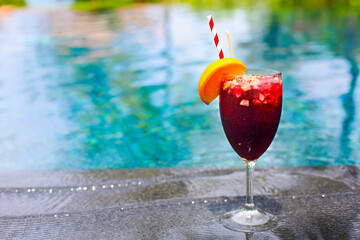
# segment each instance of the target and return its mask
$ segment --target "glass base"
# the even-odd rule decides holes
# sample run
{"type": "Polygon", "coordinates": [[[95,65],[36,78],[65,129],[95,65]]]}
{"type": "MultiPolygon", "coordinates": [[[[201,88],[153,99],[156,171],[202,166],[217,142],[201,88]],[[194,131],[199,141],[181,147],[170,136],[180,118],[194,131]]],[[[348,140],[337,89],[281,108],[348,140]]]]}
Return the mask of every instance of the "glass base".
{"type": "Polygon", "coordinates": [[[227,213],[220,218],[220,220],[225,227],[235,231],[248,232],[252,232],[267,231],[272,229],[276,227],[278,222],[277,218],[273,215],[256,209],[252,210],[241,209],[227,213]]]}

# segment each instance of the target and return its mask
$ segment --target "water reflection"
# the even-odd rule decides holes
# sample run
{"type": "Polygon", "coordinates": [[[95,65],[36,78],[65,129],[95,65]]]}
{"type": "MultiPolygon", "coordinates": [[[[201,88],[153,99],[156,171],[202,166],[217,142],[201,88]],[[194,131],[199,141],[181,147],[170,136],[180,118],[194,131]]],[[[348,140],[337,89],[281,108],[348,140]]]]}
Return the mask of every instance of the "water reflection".
{"type": "MultiPolygon", "coordinates": [[[[4,121],[0,123],[0,150],[3,168],[86,168],[189,167],[243,166],[226,141],[219,119],[217,101],[206,107],[199,99],[197,93],[197,81],[205,66],[218,58],[206,22],[204,6],[197,5],[161,3],[136,5],[105,12],[78,12],[65,9],[51,10],[22,9],[0,21],[0,52],[5,61],[0,62],[0,110],[4,121]]],[[[225,55],[230,56],[226,44],[226,38],[220,29],[229,29],[232,36],[235,54],[251,67],[268,67],[280,70],[284,73],[284,112],[277,137],[269,150],[259,162],[259,166],[279,166],[356,164],[360,153],[358,147],[360,140],[356,108],[360,103],[358,89],[356,85],[359,69],[357,64],[360,44],[356,29],[360,22],[358,12],[347,9],[309,9],[291,6],[286,9],[275,7],[255,7],[249,3],[239,6],[232,2],[233,9],[223,6],[213,10],[225,55]],[[339,147],[333,147],[339,141],[339,147]]]]}
{"type": "MultiPolygon", "coordinates": [[[[191,150],[190,138],[180,139],[177,133],[186,124],[187,132],[198,125],[189,125],[181,119],[177,119],[172,115],[177,106],[171,106],[171,98],[175,88],[171,86],[172,68],[164,64],[172,65],[171,40],[170,31],[167,26],[169,14],[169,8],[155,9],[164,16],[161,22],[152,15],[148,16],[141,8],[127,11],[138,13],[134,16],[125,11],[120,13],[136,17],[125,20],[144,29],[145,34],[137,29],[131,29],[126,33],[135,38],[135,42],[128,42],[129,46],[123,46],[123,40],[117,44],[117,38],[113,43],[120,52],[114,56],[89,57],[97,43],[93,38],[94,32],[84,33],[85,41],[80,49],[67,44],[61,46],[61,50],[72,57],[60,60],[65,62],[72,61],[74,57],[83,59],[70,66],[73,70],[71,76],[65,78],[70,80],[65,86],[63,80],[59,83],[63,91],[70,92],[75,89],[74,96],[68,101],[70,110],[69,117],[79,126],[76,130],[67,135],[67,140],[73,142],[74,150],[70,151],[69,155],[82,159],[82,161],[76,160],[79,166],[93,166],[105,168],[121,167],[126,168],[134,168],[139,166],[158,167],[166,166],[180,162],[191,150]],[[148,52],[151,45],[159,54],[158,55],[148,52]],[[151,21],[155,26],[149,25],[151,21]],[[148,39],[143,39],[147,35],[148,39]]],[[[85,21],[78,21],[78,28],[83,30],[89,28],[89,22],[100,20],[89,19],[85,21]]],[[[110,20],[108,15],[95,17],[101,18],[101,22],[108,23],[110,20]]],[[[111,18],[118,19],[124,17],[113,12],[111,18]]],[[[58,94],[64,96],[65,92],[58,94]]]]}
{"type": "Polygon", "coordinates": [[[346,36],[345,34],[347,40],[345,44],[344,55],[350,64],[350,74],[351,78],[349,90],[348,92],[341,96],[342,104],[344,108],[345,112],[345,116],[342,127],[342,131],[340,140],[341,146],[341,155],[339,158],[339,164],[341,164],[343,160],[348,160],[351,156],[352,150],[350,137],[352,132],[352,124],[353,124],[356,112],[356,108],[354,95],[356,87],[357,79],[359,75],[359,68],[356,61],[356,47],[357,29],[356,25],[355,16],[349,15],[347,19],[346,32],[346,36]]]}

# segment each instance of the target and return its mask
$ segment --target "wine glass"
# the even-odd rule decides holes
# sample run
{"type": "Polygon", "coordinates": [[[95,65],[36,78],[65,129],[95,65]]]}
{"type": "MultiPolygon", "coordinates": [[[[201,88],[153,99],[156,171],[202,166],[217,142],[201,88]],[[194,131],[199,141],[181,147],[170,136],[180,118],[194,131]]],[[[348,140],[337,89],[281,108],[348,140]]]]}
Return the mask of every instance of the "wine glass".
{"type": "Polygon", "coordinates": [[[276,133],[280,120],[282,105],[282,81],[281,72],[268,69],[247,69],[244,75],[237,75],[223,74],[221,86],[219,103],[221,120],[226,137],[234,150],[242,159],[246,166],[246,177],[247,187],[245,208],[224,214],[220,219],[224,226],[233,230],[246,232],[265,231],[276,227],[277,223],[277,218],[273,215],[257,209],[255,207],[253,199],[253,177],[254,167],[259,157],[264,153],[271,143],[276,133]]]}

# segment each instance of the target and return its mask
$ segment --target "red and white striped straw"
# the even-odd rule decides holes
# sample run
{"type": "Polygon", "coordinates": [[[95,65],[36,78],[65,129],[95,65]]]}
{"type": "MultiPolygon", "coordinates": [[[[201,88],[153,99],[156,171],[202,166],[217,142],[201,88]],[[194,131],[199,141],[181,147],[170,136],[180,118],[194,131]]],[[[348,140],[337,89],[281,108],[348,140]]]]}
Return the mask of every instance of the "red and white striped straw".
{"type": "Polygon", "coordinates": [[[219,40],[214,24],[213,19],[211,15],[210,15],[208,16],[207,16],[209,23],[210,28],[212,32],[213,38],[214,36],[214,41],[218,51],[220,59],[223,59],[224,57],[224,56],[221,46],[219,42],[219,40]]]}

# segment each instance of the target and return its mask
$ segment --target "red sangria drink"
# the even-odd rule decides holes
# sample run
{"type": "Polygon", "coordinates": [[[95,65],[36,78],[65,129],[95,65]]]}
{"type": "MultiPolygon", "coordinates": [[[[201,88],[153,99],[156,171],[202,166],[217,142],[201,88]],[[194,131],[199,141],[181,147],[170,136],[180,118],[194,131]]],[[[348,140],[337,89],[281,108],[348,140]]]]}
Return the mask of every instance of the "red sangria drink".
{"type": "Polygon", "coordinates": [[[280,119],[282,106],[282,85],[281,74],[277,72],[267,70],[268,75],[258,75],[262,72],[251,70],[253,74],[238,76],[224,75],[220,91],[220,113],[223,127],[228,140],[231,145],[238,155],[244,159],[251,161],[258,159],[264,153],[271,143],[274,137],[278,127],[280,119]]]}
{"type": "Polygon", "coordinates": [[[225,134],[232,147],[243,160],[246,166],[246,203],[243,209],[233,211],[226,214],[221,217],[221,221],[225,227],[235,230],[246,232],[265,231],[276,227],[278,220],[274,215],[256,209],[253,201],[252,184],[253,174],[256,161],[267,149],[270,145],[276,133],[280,120],[282,105],[282,80],[281,73],[275,70],[261,69],[247,69],[244,75],[238,75],[223,74],[220,86],[220,97],[219,102],[221,119],[225,134]]]}

